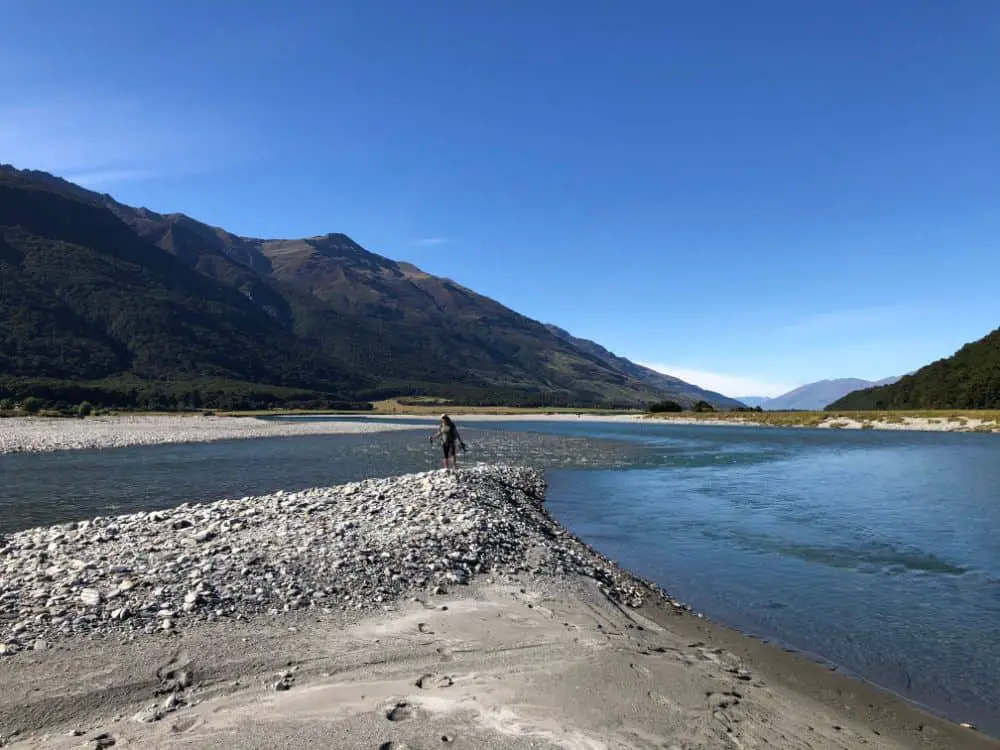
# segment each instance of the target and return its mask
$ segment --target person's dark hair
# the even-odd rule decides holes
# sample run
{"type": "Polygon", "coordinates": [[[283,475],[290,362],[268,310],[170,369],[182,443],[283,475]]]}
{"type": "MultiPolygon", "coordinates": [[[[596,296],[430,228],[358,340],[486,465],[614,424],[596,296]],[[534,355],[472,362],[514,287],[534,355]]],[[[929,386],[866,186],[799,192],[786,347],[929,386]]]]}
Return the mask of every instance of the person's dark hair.
{"type": "Polygon", "coordinates": [[[441,418],[442,421],[450,425],[452,424],[452,421],[448,415],[442,415],[441,418]]]}

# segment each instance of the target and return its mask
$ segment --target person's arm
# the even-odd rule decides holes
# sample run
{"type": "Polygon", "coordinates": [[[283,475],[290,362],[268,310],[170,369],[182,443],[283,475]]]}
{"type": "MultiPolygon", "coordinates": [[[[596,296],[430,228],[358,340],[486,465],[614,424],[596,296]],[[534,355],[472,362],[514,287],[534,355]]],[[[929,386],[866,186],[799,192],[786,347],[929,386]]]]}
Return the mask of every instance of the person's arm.
{"type": "Polygon", "coordinates": [[[432,443],[437,439],[441,437],[442,432],[441,427],[438,427],[437,431],[428,439],[432,443]]]}
{"type": "Polygon", "coordinates": [[[455,428],[455,433],[456,439],[464,453],[467,449],[466,446],[457,428],[455,428]]]}

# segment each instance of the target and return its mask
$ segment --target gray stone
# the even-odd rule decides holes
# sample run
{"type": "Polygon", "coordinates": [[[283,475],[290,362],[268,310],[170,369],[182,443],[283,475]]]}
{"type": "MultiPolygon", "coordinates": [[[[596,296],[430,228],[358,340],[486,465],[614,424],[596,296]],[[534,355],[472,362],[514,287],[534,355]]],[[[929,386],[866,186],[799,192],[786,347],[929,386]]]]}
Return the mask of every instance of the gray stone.
{"type": "Polygon", "coordinates": [[[138,712],[132,717],[135,722],[142,723],[153,723],[160,720],[164,714],[160,708],[154,705],[143,709],[138,712]]]}
{"type": "Polygon", "coordinates": [[[609,596],[627,606],[636,606],[659,590],[626,574],[557,525],[543,509],[544,479],[538,471],[500,466],[463,469],[460,481],[439,472],[357,482],[347,486],[217,502],[20,532],[5,537],[0,562],[0,622],[17,623],[0,653],[15,653],[26,644],[117,632],[132,638],[194,626],[211,619],[243,620],[268,613],[284,618],[297,610],[381,610],[410,595],[443,594],[480,576],[486,581],[531,570],[537,575],[584,575],[595,579],[609,596]]]}

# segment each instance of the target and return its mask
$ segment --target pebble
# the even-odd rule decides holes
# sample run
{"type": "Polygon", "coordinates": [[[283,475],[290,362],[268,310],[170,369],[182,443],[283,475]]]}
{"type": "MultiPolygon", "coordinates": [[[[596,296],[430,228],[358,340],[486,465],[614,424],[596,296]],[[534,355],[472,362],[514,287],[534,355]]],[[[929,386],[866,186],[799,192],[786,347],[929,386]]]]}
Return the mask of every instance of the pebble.
{"type": "Polygon", "coordinates": [[[159,707],[154,705],[143,709],[138,712],[132,717],[135,722],[142,723],[152,723],[158,721],[163,717],[164,713],[159,707]]]}
{"type": "Polygon", "coordinates": [[[544,508],[545,477],[539,470],[483,464],[454,473],[436,471],[256,497],[248,497],[30,529],[0,538],[0,656],[49,647],[69,639],[117,633],[133,637],[180,631],[207,621],[240,620],[268,613],[280,618],[290,611],[380,610],[409,595],[445,594],[480,577],[578,574],[594,579],[611,598],[627,606],[639,606],[648,596],[663,597],[660,589],[625,572],[560,527],[544,508]]]}
{"type": "Polygon", "coordinates": [[[68,450],[117,448],[131,446],[322,434],[345,433],[366,433],[408,429],[426,429],[423,424],[406,425],[372,422],[276,421],[232,417],[172,416],[123,416],[93,417],[85,419],[7,418],[0,420],[0,454],[68,450]]]}

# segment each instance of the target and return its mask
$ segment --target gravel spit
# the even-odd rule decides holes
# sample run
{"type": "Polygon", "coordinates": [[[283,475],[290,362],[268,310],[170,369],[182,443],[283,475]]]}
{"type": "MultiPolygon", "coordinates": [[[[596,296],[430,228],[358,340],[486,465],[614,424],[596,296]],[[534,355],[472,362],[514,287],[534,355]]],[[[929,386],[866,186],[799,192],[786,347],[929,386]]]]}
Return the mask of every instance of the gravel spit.
{"type": "Polygon", "coordinates": [[[444,593],[479,576],[580,574],[598,581],[613,600],[635,608],[648,596],[663,596],[657,588],[626,573],[562,528],[543,507],[545,479],[538,470],[488,464],[454,473],[437,471],[308,490],[234,499],[31,529],[0,538],[0,656],[41,648],[77,637],[119,633],[162,637],[204,622],[312,609],[375,610],[416,592],[444,593]]]}
{"type": "Polygon", "coordinates": [[[267,420],[239,417],[167,416],[117,416],[80,419],[32,418],[0,418],[0,454],[31,452],[36,453],[66,450],[118,448],[133,446],[291,436],[377,432],[410,429],[428,429],[425,424],[401,424],[355,421],[267,420]]]}

